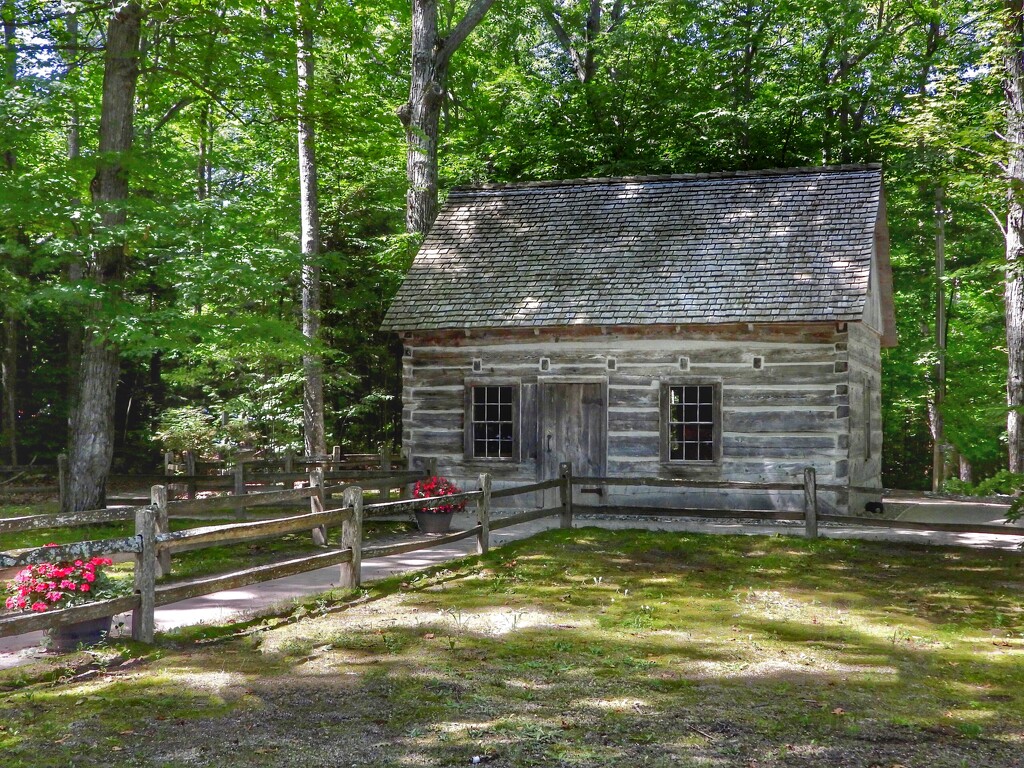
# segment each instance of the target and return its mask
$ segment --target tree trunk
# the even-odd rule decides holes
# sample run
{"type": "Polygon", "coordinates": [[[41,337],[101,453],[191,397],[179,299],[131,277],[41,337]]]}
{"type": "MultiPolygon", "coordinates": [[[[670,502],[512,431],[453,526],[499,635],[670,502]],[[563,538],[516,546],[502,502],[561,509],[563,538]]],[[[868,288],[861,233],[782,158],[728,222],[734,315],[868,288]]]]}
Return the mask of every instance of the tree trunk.
{"type": "Polygon", "coordinates": [[[958,475],[960,480],[965,483],[972,484],[973,482],[973,469],[970,461],[962,452],[959,456],[959,460],[958,475]]]}
{"type": "Polygon", "coordinates": [[[438,35],[437,0],[412,0],[412,66],[409,101],[397,110],[399,118],[406,129],[407,151],[407,182],[406,228],[409,232],[426,233],[436,217],[438,201],[438,149],[439,121],[444,100],[449,63],[452,55],[489,10],[495,0],[475,0],[461,20],[443,38],[438,35]]]}
{"type": "Polygon", "coordinates": [[[17,397],[16,392],[18,352],[18,322],[15,312],[7,310],[4,319],[3,350],[0,359],[0,384],[3,390],[3,415],[0,421],[3,426],[1,433],[8,448],[9,460],[12,465],[18,465],[17,434],[17,397]]]}
{"type": "MultiPolygon", "coordinates": [[[[92,200],[102,211],[101,227],[111,229],[122,226],[126,220],[124,202],[128,195],[127,173],[122,164],[123,155],[132,148],[135,92],[137,83],[142,9],[135,2],[115,7],[108,23],[105,56],[97,170],[91,184],[92,200]]],[[[69,459],[69,489],[64,505],[71,511],[99,508],[105,505],[105,488],[113,454],[115,393],[120,370],[118,349],[100,333],[92,330],[86,334],[81,364],[77,404],[71,416],[69,459]]],[[[117,296],[126,270],[124,243],[115,243],[90,254],[89,274],[95,281],[108,287],[108,295],[117,296]]]]}
{"type": "MultiPolygon", "coordinates": [[[[10,89],[15,86],[17,78],[16,21],[16,3],[12,0],[4,0],[0,6],[0,15],[2,19],[4,48],[3,49],[3,61],[4,69],[3,76],[5,89],[10,89]]],[[[11,171],[15,168],[15,154],[14,147],[4,147],[4,165],[6,170],[11,171]]]]}
{"type": "Polygon", "coordinates": [[[939,491],[946,476],[945,468],[946,462],[943,452],[945,445],[944,424],[942,410],[946,392],[946,360],[947,330],[944,276],[945,259],[944,252],[945,239],[944,234],[945,211],[944,206],[944,189],[940,186],[935,189],[935,281],[936,323],[935,328],[936,350],[935,376],[933,401],[929,403],[929,418],[933,442],[932,488],[933,492],[939,491]]]}
{"type": "Polygon", "coordinates": [[[318,349],[320,322],[320,249],[318,199],[318,178],[315,151],[315,136],[311,107],[314,73],[312,16],[307,0],[296,0],[298,31],[297,37],[298,107],[298,147],[300,198],[302,263],[302,330],[311,348],[303,356],[304,383],[303,398],[304,436],[306,455],[311,456],[326,455],[322,359],[318,349]]]}
{"type": "MultiPolygon", "coordinates": [[[[0,386],[3,392],[3,406],[0,412],[0,430],[8,449],[9,458],[12,465],[18,465],[17,436],[17,394],[19,317],[16,309],[6,303],[2,309],[4,330],[0,355],[0,386]]],[[[16,86],[17,66],[15,4],[12,0],[5,0],[0,8],[2,18],[4,46],[4,74],[3,78],[5,89],[12,89],[16,86]]],[[[7,174],[13,174],[16,164],[16,153],[13,147],[7,146],[3,152],[4,169],[7,174]]],[[[12,268],[18,270],[16,263],[12,268]]]]}
{"type": "MultiPolygon", "coordinates": [[[[67,138],[67,156],[70,161],[76,161],[80,155],[80,116],[79,101],[80,79],[76,77],[81,65],[79,54],[79,23],[77,14],[73,13],[67,18],[67,27],[69,42],[69,50],[67,59],[69,91],[71,102],[67,138]]],[[[83,349],[84,329],[76,312],[68,318],[67,356],[68,354],[66,387],[68,414],[74,413],[78,396],[80,366],[83,349]]],[[[85,265],[80,253],[76,252],[70,258],[67,268],[67,281],[72,284],[79,282],[85,277],[85,265]]],[[[82,201],[76,196],[71,199],[72,208],[77,208],[82,201]]]]}
{"type": "Polygon", "coordinates": [[[436,0],[414,0],[412,6],[412,70],[409,100],[399,115],[406,128],[407,152],[407,182],[406,228],[410,232],[426,233],[436,217],[438,197],[438,163],[437,150],[438,128],[448,67],[437,69],[436,52],[438,41],[436,0]]]}
{"type": "Polygon", "coordinates": [[[927,402],[927,409],[929,430],[932,441],[932,492],[940,491],[942,485],[944,470],[943,443],[944,428],[943,417],[934,398],[927,402]]]}
{"type": "Polygon", "coordinates": [[[1022,0],[1010,0],[1007,4],[1004,55],[1004,89],[1007,117],[1006,139],[1009,152],[1007,167],[1008,184],[1008,210],[1006,230],[1006,260],[1005,309],[1008,368],[1007,386],[1009,470],[1024,474],[1024,9],[1022,0]]]}

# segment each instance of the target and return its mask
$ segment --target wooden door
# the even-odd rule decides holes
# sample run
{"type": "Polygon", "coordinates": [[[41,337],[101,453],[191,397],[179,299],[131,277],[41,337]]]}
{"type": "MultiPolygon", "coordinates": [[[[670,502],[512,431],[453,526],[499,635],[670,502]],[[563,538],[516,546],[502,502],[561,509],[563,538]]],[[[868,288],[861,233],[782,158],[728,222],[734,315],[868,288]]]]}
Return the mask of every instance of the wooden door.
{"type": "MultiPolygon", "coordinates": [[[[541,381],[540,386],[540,443],[538,447],[542,480],[558,477],[559,463],[571,461],[574,475],[598,477],[604,475],[605,467],[607,413],[605,395],[605,385],[601,383],[566,383],[541,381]]],[[[545,506],[554,506],[557,502],[558,494],[556,490],[546,495],[545,506]]]]}

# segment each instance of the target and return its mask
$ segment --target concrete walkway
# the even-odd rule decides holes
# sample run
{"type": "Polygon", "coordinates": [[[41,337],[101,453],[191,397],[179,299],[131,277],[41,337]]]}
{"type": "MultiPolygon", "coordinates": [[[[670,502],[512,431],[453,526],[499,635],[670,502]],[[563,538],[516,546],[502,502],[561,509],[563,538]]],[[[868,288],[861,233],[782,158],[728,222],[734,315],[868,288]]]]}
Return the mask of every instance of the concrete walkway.
{"type": "MultiPolygon", "coordinates": [[[[156,609],[156,627],[160,631],[204,623],[219,624],[245,617],[300,596],[316,594],[338,586],[339,567],[329,567],[306,573],[191,599],[156,609]]],[[[598,516],[577,516],[573,527],[595,526],[612,530],[635,529],[741,535],[803,535],[803,525],[798,523],[763,523],[670,518],[617,518],[598,516]]],[[[1021,536],[939,533],[896,529],[839,527],[822,524],[818,534],[823,538],[847,539],[986,548],[1024,553],[1024,529],[1021,536]]],[[[400,573],[422,570],[475,552],[475,539],[469,538],[452,544],[406,554],[362,560],[362,580],[368,583],[400,573]]],[[[0,669],[21,665],[45,655],[40,646],[44,633],[36,632],[0,640],[0,669]]],[[[528,537],[558,525],[557,516],[495,531],[491,535],[492,547],[498,547],[511,541],[528,537]]],[[[977,513],[996,516],[971,520],[950,513],[950,509],[931,510],[912,506],[913,519],[971,522],[1001,522],[1002,518],[994,509],[977,513]]],[[[124,623],[119,632],[128,633],[130,614],[116,618],[124,623]]],[[[455,519],[456,527],[471,525],[468,515],[465,520],[455,519]]]]}

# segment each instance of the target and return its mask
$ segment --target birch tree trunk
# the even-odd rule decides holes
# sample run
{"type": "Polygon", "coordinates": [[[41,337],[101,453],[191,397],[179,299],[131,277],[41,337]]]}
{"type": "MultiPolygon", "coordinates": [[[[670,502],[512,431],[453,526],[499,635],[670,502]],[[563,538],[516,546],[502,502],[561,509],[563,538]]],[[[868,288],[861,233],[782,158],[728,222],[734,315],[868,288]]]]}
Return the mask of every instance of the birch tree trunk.
{"type": "Polygon", "coordinates": [[[315,151],[315,135],[311,107],[314,73],[312,16],[308,0],[296,0],[297,29],[298,115],[298,148],[300,199],[302,264],[301,282],[302,288],[302,330],[311,348],[303,357],[304,382],[303,406],[305,451],[308,456],[320,456],[326,454],[322,358],[317,348],[320,326],[320,248],[318,198],[318,178],[315,151]]]}
{"type": "MultiPolygon", "coordinates": [[[[128,178],[121,159],[132,147],[135,92],[138,79],[138,63],[142,10],[137,3],[115,4],[108,23],[105,55],[97,169],[91,185],[93,203],[102,211],[101,225],[105,230],[119,227],[126,222],[125,201],[128,195],[128,178]]],[[[113,454],[115,393],[120,370],[118,349],[93,328],[84,337],[77,402],[71,415],[69,458],[69,484],[64,506],[71,511],[99,508],[105,504],[105,488],[113,454]]],[[[88,271],[93,279],[106,286],[112,295],[117,295],[126,270],[124,243],[115,243],[91,253],[88,271]]]]}
{"type": "Polygon", "coordinates": [[[947,462],[944,454],[945,442],[943,407],[946,393],[946,358],[947,336],[946,304],[944,278],[945,260],[945,229],[944,189],[940,186],[935,189],[935,286],[936,318],[935,322],[936,360],[934,368],[934,391],[933,398],[928,404],[930,430],[933,438],[932,491],[939,492],[946,477],[945,467],[947,462]]]}
{"type": "Polygon", "coordinates": [[[1007,117],[1006,139],[1009,151],[1007,167],[1008,181],[1008,210],[1006,232],[1005,316],[1008,357],[1008,372],[1007,385],[1009,470],[1024,474],[1024,1],[1010,0],[1006,3],[1004,63],[1004,89],[1007,117]]]}
{"type": "Polygon", "coordinates": [[[412,0],[412,68],[409,101],[397,110],[399,118],[406,129],[407,153],[407,182],[406,227],[409,232],[426,233],[436,218],[438,202],[438,152],[439,120],[446,93],[447,77],[451,56],[479,23],[496,0],[474,0],[462,19],[444,36],[439,35],[437,0],[412,0]]]}

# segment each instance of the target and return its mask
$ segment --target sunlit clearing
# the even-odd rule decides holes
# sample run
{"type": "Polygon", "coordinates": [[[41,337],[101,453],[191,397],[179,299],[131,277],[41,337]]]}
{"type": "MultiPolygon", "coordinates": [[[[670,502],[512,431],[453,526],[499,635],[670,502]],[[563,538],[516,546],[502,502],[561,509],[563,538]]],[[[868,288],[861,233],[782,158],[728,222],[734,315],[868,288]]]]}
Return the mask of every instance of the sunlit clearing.
{"type": "Polygon", "coordinates": [[[597,709],[617,711],[636,711],[650,704],[646,701],[641,699],[625,698],[618,698],[614,699],[586,699],[580,702],[583,706],[592,707],[597,709]]]}

